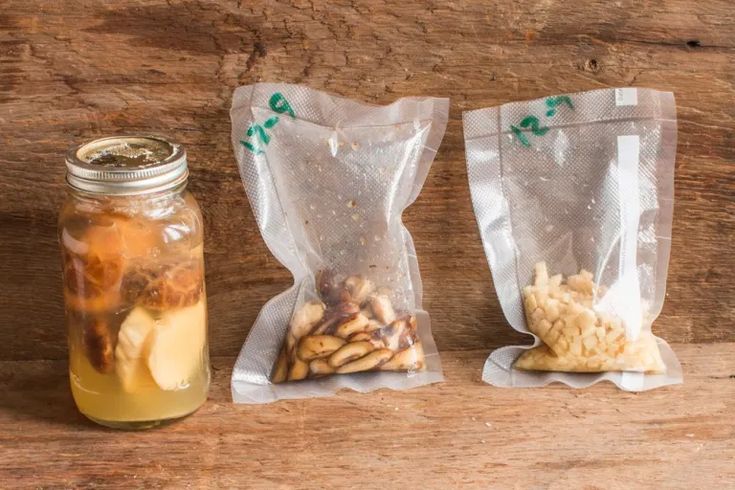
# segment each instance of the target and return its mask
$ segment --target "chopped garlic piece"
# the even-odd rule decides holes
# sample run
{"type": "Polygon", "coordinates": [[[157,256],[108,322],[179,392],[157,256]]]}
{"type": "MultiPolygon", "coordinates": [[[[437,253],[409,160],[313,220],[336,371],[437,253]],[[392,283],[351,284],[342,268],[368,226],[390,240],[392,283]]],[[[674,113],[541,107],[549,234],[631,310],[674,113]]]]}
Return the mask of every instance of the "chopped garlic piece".
{"type": "Polygon", "coordinates": [[[593,279],[593,275],[585,269],[565,279],[560,275],[549,277],[546,264],[541,262],[536,265],[533,285],[526,286],[523,291],[524,303],[528,328],[541,339],[544,345],[529,350],[520,356],[514,366],[519,369],[530,370],[584,372],[629,371],[660,373],[666,371],[654,336],[648,331],[643,331],[635,341],[626,338],[624,326],[619,318],[595,312],[592,306],[600,292],[593,279]]]}

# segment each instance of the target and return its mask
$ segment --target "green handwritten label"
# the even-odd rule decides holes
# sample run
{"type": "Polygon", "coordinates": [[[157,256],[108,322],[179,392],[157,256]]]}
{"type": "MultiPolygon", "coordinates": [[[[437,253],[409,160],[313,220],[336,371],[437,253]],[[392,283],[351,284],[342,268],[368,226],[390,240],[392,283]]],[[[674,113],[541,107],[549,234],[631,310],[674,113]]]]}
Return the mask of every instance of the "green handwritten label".
{"type": "MultiPolygon", "coordinates": [[[[531,143],[527,134],[522,129],[529,129],[532,134],[536,136],[544,136],[549,130],[548,126],[543,126],[539,118],[533,115],[528,115],[521,120],[518,126],[513,125],[509,126],[515,138],[525,147],[530,147],[531,143]]],[[[545,103],[548,108],[545,115],[550,118],[556,115],[560,106],[566,106],[573,111],[575,109],[571,100],[568,96],[559,96],[546,99],[545,103]]]]}
{"type": "Polygon", "coordinates": [[[566,104],[572,111],[574,108],[570,98],[567,96],[559,96],[546,99],[545,103],[549,109],[546,113],[547,117],[553,117],[556,113],[556,108],[560,105],[566,104]]]}
{"type": "MultiPolygon", "coordinates": [[[[245,148],[256,155],[264,153],[264,148],[271,140],[271,136],[266,130],[271,129],[277,125],[279,121],[279,116],[272,116],[260,124],[254,123],[249,126],[246,133],[249,139],[239,141],[245,148]]],[[[281,93],[278,92],[273,94],[269,100],[269,107],[275,112],[279,114],[286,114],[295,119],[295,114],[291,106],[281,93]]]]}
{"type": "Polygon", "coordinates": [[[269,105],[272,110],[280,114],[287,113],[293,118],[295,118],[294,112],[290,105],[283,96],[282,94],[277,92],[273,94],[269,101],[269,105]]]}

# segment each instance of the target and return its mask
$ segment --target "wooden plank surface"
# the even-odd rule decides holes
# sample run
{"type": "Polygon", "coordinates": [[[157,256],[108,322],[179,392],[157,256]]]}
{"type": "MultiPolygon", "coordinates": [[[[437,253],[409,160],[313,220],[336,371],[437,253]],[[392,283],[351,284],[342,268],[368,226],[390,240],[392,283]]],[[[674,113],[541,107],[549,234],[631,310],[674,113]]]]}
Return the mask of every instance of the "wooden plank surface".
{"type": "Polygon", "coordinates": [[[370,395],[343,393],[331,399],[284,401],[267,407],[230,404],[229,392],[230,358],[214,358],[214,383],[209,402],[197,413],[177,424],[147,432],[117,432],[97,427],[76,412],[67,389],[63,361],[0,361],[0,480],[4,489],[30,486],[53,487],[202,488],[452,488],[462,485],[474,488],[732,488],[735,483],[735,343],[675,345],[688,376],[685,384],[642,394],[623,393],[606,383],[578,392],[557,385],[539,389],[515,390],[488,387],[478,379],[486,351],[446,351],[442,356],[447,378],[446,383],[402,392],[383,390],[370,395]]]}
{"type": "Polygon", "coordinates": [[[5,0],[0,13],[0,346],[0,487],[42,486],[219,487],[453,487],[463,483],[476,487],[692,487],[735,487],[735,406],[735,294],[733,241],[735,226],[735,8],[730,1],[611,1],[566,2],[555,0],[421,2],[161,0],[122,0],[114,2],[5,0]],[[502,318],[480,242],[467,188],[461,121],[461,111],[560,93],[628,85],[670,90],[676,94],[679,124],[674,228],[667,300],[654,330],[674,344],[685,366],[685,384],[638,395],[622,393],[607,384],[576,392],[560,386],[534,390],[499,390],[479,382],[481,364],[490,349],[517,339],[502,318]],[[450,97],[450,124],[422,194],[404,216],[417,247],[428,309],[447,373],[446,383],[400,393],[344,394],[328,399],[282,402],[264,407],[231,406],[228,383],[231,364],[263,302],[289,286],[292,278],[267,252],[248,206],[230,149],[228,109],[233,88],[260,80],[301,83],[372,103],[386,103],[406,94],[450,97]],[[149,433],[116,433],[90,425],[74,410],[68,390],[56,218],[64,193],[63,153],[70,144],[99,136],[140,131],[170,136],[187,146],[192,173],[190,186],[202,205],[206,223],[206,259],[215,383],[210,401],[197,415],[175,425],[149,433]]]}
{"type": "Polygon", "coordinates": [[[415,241],[439,349],[491,348],[513,339],[499,310],[471,208],[466,177],[461,122],[461,111],[552,94],[621,85],[647,86],[676,92],[679,126],[673,246],[667,300],[656,330],[672,342],[734,342],[735,284],[730,275],[735,263],[731,250],[735,225],[735,27],[735,14],[731,1],[697,2],[540,2],[304,2],[150,1],[85,2],[78,0],[49,2],[6,0],[0,13],[0,276],[3,288],[0,311],[1,359],[63,359],[66,355],[55,222],[64,191],[62,154],[70,144],[101,135],[142,131],[167,135],[186,144],[192,169],[191,187],[205,211],[207,280],[214,355],[236,355],[262,303],[291,284],[290,275],[271,256],[262,242],[239,180],[229,140],[229,103],[234,87],[260,80],[297,82],[370,102],[385,103],[407,94],[451,97],[450,123],[422,195],[404,216],[415,241]]]}

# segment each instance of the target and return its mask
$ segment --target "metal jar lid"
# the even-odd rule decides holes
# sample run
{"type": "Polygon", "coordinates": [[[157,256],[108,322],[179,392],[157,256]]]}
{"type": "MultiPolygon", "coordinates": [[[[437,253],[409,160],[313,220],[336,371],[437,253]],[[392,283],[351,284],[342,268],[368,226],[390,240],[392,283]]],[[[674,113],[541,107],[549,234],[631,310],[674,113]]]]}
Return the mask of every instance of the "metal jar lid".
{"type": "Polygon", "coordinates": [[[145,135],[132,135],[101,138],[71,148],[66,155],[67,182],[72,188],[92,193],[120,195],[132,195],[156,192],[173,188],[186,181],[188,174],[186,152],[181,146],[158,137],[145,135]]]}

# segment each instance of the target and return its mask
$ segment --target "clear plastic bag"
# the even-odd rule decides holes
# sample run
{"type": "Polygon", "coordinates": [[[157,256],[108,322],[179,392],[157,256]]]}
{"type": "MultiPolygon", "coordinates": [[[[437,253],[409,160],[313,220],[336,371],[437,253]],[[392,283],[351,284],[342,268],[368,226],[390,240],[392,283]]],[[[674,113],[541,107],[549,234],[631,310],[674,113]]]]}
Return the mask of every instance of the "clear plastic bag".
{"type": "Polygon", "coordinates": [[[325,396],[345,387],[364,392],[380,388],[404,389],[442,380],[440,361],[430,331],[429,315],[422,309],[422,287],[413,243],[400,215],[418,196],[445,130],[448,114],[448,99],[406,97],[386,106],[367,105],[297,85],[263,83],[238,88],[234,93],[231,113],[233,146],[246,192],[265,242],[277,259],[293,273],[294,286],[269,301],[262,309],[238,357],[232,376],[232,400],[241,403],[267,403],[278,399],[325,396]]]}
{"type": "Polygon", "coordinates": [[[492,352],[483,369],[483,380],[497,386],[540,386],[556,380],[577,388],[608,379],[624,390],[636,391],[682,382],[681,367],[667,343],[651,334],[651,325],[662,309],[669,256],[673,203],[673,181],[676,146],[676,120],[674,94],[647,89],[620,88],[571,94],[465,112],[463,116],[469,180],[473,204],[498,296],[507,320],[515,330],[533,335],[534,346],[507,346],[492,352]]]}

